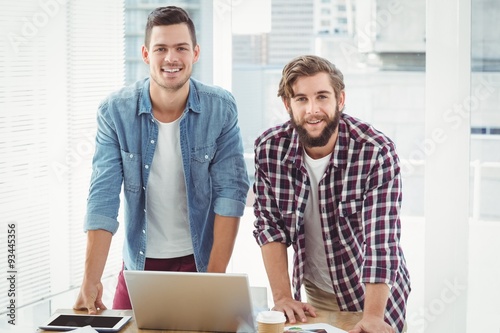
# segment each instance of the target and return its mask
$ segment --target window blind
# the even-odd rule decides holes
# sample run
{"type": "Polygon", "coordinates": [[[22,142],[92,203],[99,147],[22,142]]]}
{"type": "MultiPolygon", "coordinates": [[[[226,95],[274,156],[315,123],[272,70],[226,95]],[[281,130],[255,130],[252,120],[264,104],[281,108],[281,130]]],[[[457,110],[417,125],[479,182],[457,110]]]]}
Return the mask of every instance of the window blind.
{"type": "MultiPolygon", "coordinates": [[[[2,251],[0,278],[0,304],[8,304],[11,298],[6,291],[10,289],[10,271],[15,271],[15,307],[22,307],[81,284],[84,265],[86,236],[82,229],[90,176],[96,124],[95,120],[98,103],[108,94],[124,84],[123,5],[121,0],[96,1],[46,0],[26,0],[21,2],[5,2],[0,13],[0,143],[0,213],[2,217],[0,240],[2,251]],[[7,266],[7,230],[9,224],[16,224],[16,262],[13,270],[7,266]]],[[[121,246],[122,236],[118,235],[114,240],[104,276],[116,274],[121,262],[121,246]]],[[[0,313],[9,311],[3,306],[0,313]]]]}
{"type": "MultiPolygon", "coordinates": [[[[124,80],[124,9],[122,0],[104,1],[93,0],[89,1],[71,1],[68,5],[68,58],[69,62],[68,71],[68,108],[69,112],[68,123],[69,131],[68,135],[69,149],[68,154],[73,157],[71,167],[68,171],[69,177],[68,194],[70,198],[69,203],[69,220],[72,221],[69,235],[71,240],[71,272],[70,283],[74,286],[80,286],[83,274],[86,239],[86,235],[82,231],[91,170],[91,160],[94,148],[96,124],[96,113],[99,102],[111,92],[122,87],[124,80]]],[[[113,245],[111,249],[105,271],[104,276],[117,274],[121,263],[121,249],[123,226],[117,236],[113,238],[113,245]]]]}
{"type": "MultiPolygon", "coordinates": [[[[46,35],[42,32],[36,33],[34,29],[30,30],[33,16],[29,13],[36,13],[36,5],[24,7],[14,1],[3,4],[0,14],[0,30],[2,34],[0,52],[0,212],[2,218],[1,235],[2,253],[0,277],[0,304],[9,306],[13,300],[16,307],[50,295],[50,270],[48,270],[50,257],[49,235],[50,209],[50,190],[48,172],[48,122],[46,116],[48,112],[47,87],[44,83],[47,73],[44,67],[48,54],[48,46],[46,35]],[[15,225],[15,245],[10,247],[11,253],[7,252],[7,231],[10,225],[15,225]],[[11,254],[13,261],[8,265],[7,254],[11,254]]],[[[0,312],[5,312],[7,307],[3,306],[0,312]]]]}

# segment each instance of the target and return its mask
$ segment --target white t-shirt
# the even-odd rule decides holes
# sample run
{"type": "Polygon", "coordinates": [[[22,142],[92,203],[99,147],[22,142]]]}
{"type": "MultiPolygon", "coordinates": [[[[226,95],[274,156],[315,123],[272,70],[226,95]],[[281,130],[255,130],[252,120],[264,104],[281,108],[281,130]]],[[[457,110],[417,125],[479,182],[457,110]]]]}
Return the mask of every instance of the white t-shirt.
{"type": "Polygon", "coordinates": [[[180,118],[170,123],[162,123],[157,120],[159,133],[155,152],[151,166],[146,193],[147,242],[146,253],[147,258],[173,258],[185,256],[193,253],[193,248],[188,220],[187,200],[184,173],[180,145],[180,118]]]}
{"type": "Polygon", "coordinates": [[[314,159],[307,155],[304,149],[305,164],[310,180],[310,190],[304,214],[305,238],[305,249],[306,253],[304,277],[322,290],[330,293],[334,293],[331,280],[329,266],[327,261],[322,233],[322,229],[319,211],[318,186],[319,182],[323,176],[326,168],[330,160],[331,154],[319,159],[314,159]]]}

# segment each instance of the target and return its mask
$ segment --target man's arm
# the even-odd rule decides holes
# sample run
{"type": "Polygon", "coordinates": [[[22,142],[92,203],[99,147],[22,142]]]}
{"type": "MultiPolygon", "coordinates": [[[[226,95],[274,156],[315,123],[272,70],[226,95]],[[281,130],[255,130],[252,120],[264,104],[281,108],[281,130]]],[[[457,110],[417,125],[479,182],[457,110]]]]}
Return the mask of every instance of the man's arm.
{"type": "Polygon", "coordinates": [[[389,286],[383,283],[366,283],[365,296],[363,315],[361,321],[357,323],[353,329],[348,332],[350,333],[395,333],[394,329],[384,321],[384,315],[388,298],[390,293],[389,286]]]}
{"type": "Polygon", "coordinates": [[[305,314],[306,310],[310,315],[314,317],[316,316],[315,309],[309,304],[294,300],[291,291],[290,278],[288,272],[288,264],[287,249],[285,244],[277,242],[273,242],[263,245],[261,249],[264,263],[272,291],[274,303],[273,310],[279,311],[283,311],[287,317],[289,322],[293,324],[296,322],[296,315],[302,323],[308,321],[305,314]]]}
{"type": "Polygon", "coordinates": [[[84,276],[81,288],[78,296],[76,302],[73,307],[75,309],[87,309],[89,314],[96,314],[98,308],[102,310],[107,308],[102,301],[103,287],[101,281],[101,279],[111,244],[112,235],[110,232],[103,230],[89,230],[87,233],[87,245],[84,276]]]}
{"type": "Polygon", "coordinates": [[[356,324],[356,325],[349,333],[373,333],[377,332],[384,333],[395,333],[394,329],[384,321],[384,315],[390,291],[389,286],[383,283],[366,283],[364,307],[362,320],[356,324]]]}
{"type": "Polygon", "coordinates": [[[372,173],[368,178],[368,186],[369,190],[365,195],[363,212],[366,249],[364,255],[365,259],[362,277],[362,281],[365,285],[365,296],[362,320],[348,333],[370,333],[374,332],[393,333],[394,329],[384,321],[384,317],[390,293],[389,285],[393,284],[396,277],[398,267],[401,259],[398,254],[400,233],[399,226],[399,216],[401,201],[401,189],[399,160],[393,145],[389,145],[381,151],[377,158],[377,165],[373,168],[372,173]],[[377,250],[382,248],[386,251],[377,250]]]}
{"type": "Polygon", "coordinates": [[[214,224],[214,240],[207,269],[207,272],[225,272],[233,251],[234,246],[239,226],[240,217],[230,217],[218,215],[216,213],[214,224]]]}

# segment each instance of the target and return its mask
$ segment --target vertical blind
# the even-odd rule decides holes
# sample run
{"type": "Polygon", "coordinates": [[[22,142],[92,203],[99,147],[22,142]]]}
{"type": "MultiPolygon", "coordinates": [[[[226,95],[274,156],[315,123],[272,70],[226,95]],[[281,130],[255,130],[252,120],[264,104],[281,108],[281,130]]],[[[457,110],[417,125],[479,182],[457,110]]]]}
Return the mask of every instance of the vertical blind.
{"type": "MultiPolygon", "coordinates": [[[[83,271],[86,237],[82,229],[90,175],[95,131],[95,117],[98,104],[108,93],[122,86],[124,80],[123,1],[26,0],[3,2],[0,17],[0,211],[1,217],[0,241],[2,254],[0,260],[0,304],[8,304],[13,298],[18,308],[80,285],[83,271]],[[8,268],[7,230],[13,223],[16,231],[15,266],[8,268]],[[6,279],[15,274],[15,297],[7,294],[12,282],[6,279]]],[[[116,274],[121,261],[121,235],[114,239],[105,275],[116,274]]],[[[0,314],[8,310],[3,305],[0,314]]]]}
{"type": "MultiPolygon", "coordinates": [[[[71,271],[70,284],[77,287],[81,282],[81,278],[83,273],[86,238],[82,230],[82,221],[85,214],[86,200],[91,170],[90,161],[92,157],[94,146],[96,110],[100,101],[112,91],[121,88],[124,82],[124,14],[123,1],[119,0],[107,1],[69,1],[68,6],[67,39],[68,57],[72,61],[67,65],[68,89],[68,121],[68,130],[69,153],[73,162],[68,170],[69,178],[68,190],[69,202],[69,220],[74,221],[71,225],[69,236],[71,240],[71,271]]],[[[117,274],[121,260],[120,246],[113,246],[110,254],[104,275],[117,274]]],[[[116,236],[113,240],[113,245],[121,243],[116,236]]]]}
{"type": "MultiPolygon", "coordinates": [[[[36,6],[25,8],[16,2],[9,2],[2,5],[0,16],[0,30],[3,36],[0,49],[0,212],[2,218],[1,235],[2,253],[0,277],[0,303],[5,306],[14,300],[17,306],[44,297],[50,293],[50,271],[45,269],[49,264],[50,245],[47,241],[49,237],[50,209],[48,166],[49,141],[47,116],[49,105],[47,97],[47,86],[43,83],[48,74],[43,66],[48,56],[48,43],[46,35],[41,31],[35,32],[31,25],[34,25],[25,11],[36,13],[36,6]],[[15,225],[15,244],[11,244],[12,266],[7,266],[7,235],[8,225],[15,225]]],[[[6,312],[3,305],[1,312],[6,312]]]]}

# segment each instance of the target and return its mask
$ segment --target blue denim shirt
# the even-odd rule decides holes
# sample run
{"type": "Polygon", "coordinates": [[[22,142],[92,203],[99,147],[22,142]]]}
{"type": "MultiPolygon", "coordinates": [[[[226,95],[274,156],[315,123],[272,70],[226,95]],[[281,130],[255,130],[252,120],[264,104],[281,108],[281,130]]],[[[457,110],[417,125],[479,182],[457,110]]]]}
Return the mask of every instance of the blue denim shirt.
{"type": "MultiPolygon", "coordinates": [[[[150,169],[158,138],[158,125],[153,116],[149,89],[150,79],[145,79],[110,95],[98,108],[96,146],[84,230],[104,229],[114,234],[119,226],[117,219],[120,202],[120,195],[123,183],[125,238],[123,252],[125,269],[144,270],[147,237],[146,208],[146,191],[150,169]]],[[[206,271],[213,242],[213,227],[215,214],[238,217],[243,215],[249,184],[244,160],[241,136],[237,121],[237,110],[233,95],[221,88],[208,86],[191,78],[188,100],[180,122],[180,136],[182,160],[185,177],[189,222],[196,264],[198,271],[206,271]]]]}

